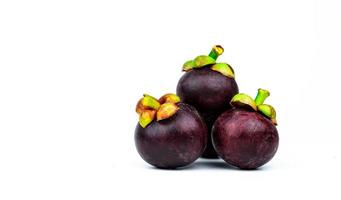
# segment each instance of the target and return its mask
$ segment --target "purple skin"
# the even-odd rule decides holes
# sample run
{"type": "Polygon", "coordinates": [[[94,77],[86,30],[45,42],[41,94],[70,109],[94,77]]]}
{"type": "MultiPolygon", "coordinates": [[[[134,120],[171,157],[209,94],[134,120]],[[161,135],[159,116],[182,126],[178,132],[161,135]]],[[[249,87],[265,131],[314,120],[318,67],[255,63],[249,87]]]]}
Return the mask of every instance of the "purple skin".
{"type": "Polygon", "coordinates": [[[272,159],[277,150],[279,142],[279,138],[277,130],[274,124],[268,119],[259,113],[242,109],[233,109],[222,114],[215,122],[212,131],[212,139],[214,147],[219,156],[229,164],[242,169],[254,169],[263,165],[272,159]]]}
{"type": "MultiPolygon", "coordinates": [[[[202,68],[194,69],[185,73],[181,78],[178,83],[177,88],[177,95],[181,98],[182,102],[189,104],[195,107],[199,112],[202,116],[207,126],[208,130],[211,130],[213,124],[218,116],[225,111],[232,107],[226,103],[230,101],[234,95],[238,93],[238,88],[237,84],[235,80],[210,69],[208,66],[202,68]]],[[[218,157],[214,149],[209,134],[207,147],[202,156],[206,158],[218,158],[218,157]]]]}
{"type": "Polygon", "coordinates": [[[135,142],[137,150],[141,157],[148,163],[158,168],[171,169],[185,166],[190,164],[200,157],[206,146],[207,142],[207,129],[205,124],[196,110],[192,107],[183,103],[178,103],[179,109],[176,114],[167,119],[159,121],[154,121],[145,128],[143,128],[138,124],[135,130],[135,142]]]}

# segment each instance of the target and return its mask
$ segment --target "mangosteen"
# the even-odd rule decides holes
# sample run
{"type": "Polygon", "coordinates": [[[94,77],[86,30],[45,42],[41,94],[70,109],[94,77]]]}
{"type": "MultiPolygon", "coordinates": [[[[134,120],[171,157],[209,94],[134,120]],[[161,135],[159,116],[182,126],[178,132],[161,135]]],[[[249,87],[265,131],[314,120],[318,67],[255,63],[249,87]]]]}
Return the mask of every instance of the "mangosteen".
{"type": "Polygon", "coordinates": [[[207,129],[205,124],[201,117],[194,107],[180,102],[180,98],[174,94],[166,94],[158,100],[149,95],[145,95],[137,104],[136,111],[139,115],[139,122],[136,127],[135,132],[135,142],[137,150],[141,157],[148,163],[158,168],[172,169],[189,165],[202,155],[207,143],[207,129]]]}
{"type": "Polygon", "coordinates": [[[208,56],[204,55],[198,56],[193,60],[187,61],[183,66],[183,70],[185,73],[178,82],[177,89],[177,93],[183,102],[192,105],[199,111],[205,122],[209,131],[208,142],[207,147],[202,156],[206,158],[218,158],[216,153],[212,145],[210,134],[213,124],[219,115],[232,107],[226,102],[231,100],[234,95],[238,93],[238,87],[235,78],[234,71],[230,65],[226,63],[216,63],[216,59],[222,54],[224,50],[220,45],[216,45],[212,49],[208,56]]]}
{"type": "Polygon", "coordinates": [[[265,164],[273,158],[278,148],[279,142],[278,132],[276,128],[276,114],[275,110],[271,105],[263,104],[264,100],[271,94],[267,90],[259,89],[255,101],[250,96],[241,93],[234,96],[231,101],[231,104],[234,108],[221,114],[214,124],[212,131],[212,137],[213,145],[218,155],[230,165],[243,169],[255,169],[265,164]]]}

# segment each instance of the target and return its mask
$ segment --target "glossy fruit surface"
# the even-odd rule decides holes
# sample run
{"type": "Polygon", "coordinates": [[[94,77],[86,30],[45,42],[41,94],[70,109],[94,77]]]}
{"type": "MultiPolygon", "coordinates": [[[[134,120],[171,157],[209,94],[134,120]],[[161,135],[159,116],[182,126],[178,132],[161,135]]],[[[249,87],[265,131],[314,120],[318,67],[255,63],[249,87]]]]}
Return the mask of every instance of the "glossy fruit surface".
{"type": "Polygon", "coordinates": [[[231,100],[234,95],[238,93],[238,87],[236,81],[233,79],[223,75],[221,73],[214,71],[207,67],[203,67],[205,68],[196,69],[185,73],[181,78],[178,83],[177,88],[177,95],[181,98],[182,102],[188,103],[196,108],[200,112],[206,113],[209,112],[222,112],[231,107],[227,102],[231,100]]]}
{"type": "Polygon", "coordinates": [[[189,105],[182,103],[178,103],[176,104],[179,108],[174,115],[166,119],[151,122],[147,127],[143,128],[138,123],[135,130],[135,142],[137,150],[140,155],[145,161],[154,166],[160,168],[166,168],[171,169],[185,166],[190,164],[200,157],[206,146],[207,142],[207,128],[201,117],[196,110],[196,109],[189,105]]]}
{"type": "Polygon", "coordinates": [[[272,159],[277,150],[279,142],[279,138],[277,130],[273,122],[258,112],[236,108],[222,114],[215,122],[212,131],[212,139],[214,147],[219,156],[229,164],[242,169],[254,169],[263,165],[272,159]]]}
{"type": "MultiPolygon", "coordinates": [[[[211,70],[209,65],[206,67],[200,68],[186,72],[181,78],[178,83],[177,88],[177,95],[181,98],[182,102],[189,104],[195,107],[199,112],[202,116],[205,122],[210,134],[210,131],[214,122],[219,115],[225,111],[231,108],[231,105],[226,102],[229,102],[234,95],[238,93],[238,87],[236,82],[234,78],[227,77],[220,73],[216,71],[211,70]]],[[[217,154],[213,148],[209,134],[207,149],[204,153],[202,157],[211,158],[217,158],[217,154]]]]}

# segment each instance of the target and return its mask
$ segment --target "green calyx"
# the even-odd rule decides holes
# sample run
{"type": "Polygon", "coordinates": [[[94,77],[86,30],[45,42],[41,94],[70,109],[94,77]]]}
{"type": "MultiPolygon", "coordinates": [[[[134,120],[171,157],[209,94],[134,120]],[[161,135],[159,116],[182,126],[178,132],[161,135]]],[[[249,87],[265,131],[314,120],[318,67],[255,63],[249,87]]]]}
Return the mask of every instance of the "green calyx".
{"type": "Polygon", "coordinates": [[[185,62],[183,66],[183,71],[188,71],[194,68],[196,68],[196,64],[195,64],[194,60],[190,60],[186,62],[185,62]]]}
{"type": "Polygon", "coordinates": [[[229,64],[225,63],[216,63],[216,59],[224,52],[224,48],[219,45],[214,45],[216,46],[213,46],[211,51],[208,56],[206,55],[201,55],[192,60],[190,60],[184,63],[183,67],[183,71],[189,71],[193,69],[200,68],[210,65],[212,64],[211,69],[231,78],[234,78],[234,72],[232,68],[229,64]]]}
{"type": "Polygon", "coordinates": [[[235,78],[234,71],[230,65],[226,63],[217,63],[211,66],[212,71],[213,70],[219,72],[224,75],[226,76],[234,79],[235,78]]]}
{"type": "Polygon", "coordinates": [[[260,112],[264,115],[268,117],[275,125],[277,125],[276,114],[276,112],[274,108],[270,105],[266,104],[262,104],[262,105],[257,106],[259,112],[260,112]]]}
{"type": "Polygon", "coordinates": [[[209,65],[217,63],[214,61],[216,60],[211,57],[204,55],[199,55],[201,56],[197,56],[194,60],[190,60],[184,63],[183,67],[183,71],[189,71],[196,68],[200,68],[209,65]]]}
{"type": "Polygon", "coordinates": [[[168,103],[176,103],[180,102],[180,97],[174,94],[170,93],[164,95],[160,98],[159,98],[158,102],[161,104],[168,103]]]}
{"type": "Polygon", "coordinates": [[[147,110],[143,111],[143,112],[139,114],[139,124],[144,128],[149,124],[152,122],[155,117],[156,111],[154,110],[147,110]]]}
{"type": "Polygon", "coordinates": [[[180,98],[177,95],[169,93],[164,95],[158,100],[155,98],[149,95],[145,94],[143,96],[138,102],[136,106],[136,112],[138,113],[139,117],[139,124],[144,128],[146,127],[152,122],[156,119],[158,121],[169,118],[175,114],[179,108],[177,105],[178,102],[180,102],[180,98]]]}
{"type": "Polygon", "coordinates": [[[230,103],[232,106],[240,108],[245,108],[250,109],[256,111],[257,111],[257,106],[254,100],[248,95],[243,93],[238,93],[240,94],[236,94],[232,99],[230,103]]]}
{"type": "Polygon", "coordinates": [[[159,110],[157,112],[157,121],[158,121],[169,118],[169,117],[174,115],[177,111],[179,108],[176,104],[172,103],[165,103],[161,105],[159,110]]]}
{"type": "Polygon", "coordinates": [[[206,66],[212,64],[214,64],[216,60],[208,56],[204,55],[199,55],[201,56],[197,56],[194,60],[195,68],[198,68],[206,66]]]}
{"type": "Polygon", "coordinates": [[[249,95],[241,93],[235,95],[232,99],[230,103],[233,106],[239,108],[245,108],[250,110],[257,111],[272,121],[274,125],[277,125],[276,115],[276,111],[275,110],[272,106],[267,104],[263,104],[265,100],[270,94],[270,92],[266,90],[262,89],[258,89],[258,92],[256,97],[254,101],[249,95]]]}
{"type": "Polygon", "coordinates": [[[157,99],[147,94],[142,95],[145,97],[143,98],[142,99],[142,105],[149,108],[154,109],[158,109],[160,106],[160,104],[157,99]]]}

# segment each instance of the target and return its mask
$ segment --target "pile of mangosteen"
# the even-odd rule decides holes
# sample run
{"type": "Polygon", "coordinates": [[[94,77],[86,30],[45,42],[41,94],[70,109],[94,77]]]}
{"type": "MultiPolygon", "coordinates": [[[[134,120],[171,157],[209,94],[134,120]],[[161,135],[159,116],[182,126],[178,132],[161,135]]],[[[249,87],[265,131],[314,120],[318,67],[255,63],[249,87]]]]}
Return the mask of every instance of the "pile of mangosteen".
{"type": "Polygon", "coordinates": [[[145,93],[137,103],[136,110],[139,116],[139,121],[135,130],[135,142],[138,153],[148,163],[158,168],[171,169],[183,167],[192,163],[200,157],[208,159],[215,159],[222,158],[229,165],[242,169],[255,169],[263,165],[272,159],[277,150],[279,142],[275,109],[270,105],[263,103],[270,94],[268,90],[259,89],[255,99],[246,94],[240,93],[235,78],[234,70],[229,64],[216,62],[217,58],[225,51],[221,46],[215,45],[208,55],[201,55],[184,63],[183,68],[184,74],[180,79],[177,85],[176,94],[166,94],[158,99],[145,93]]]}

